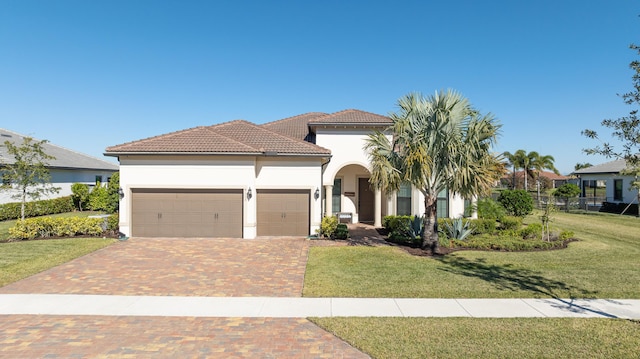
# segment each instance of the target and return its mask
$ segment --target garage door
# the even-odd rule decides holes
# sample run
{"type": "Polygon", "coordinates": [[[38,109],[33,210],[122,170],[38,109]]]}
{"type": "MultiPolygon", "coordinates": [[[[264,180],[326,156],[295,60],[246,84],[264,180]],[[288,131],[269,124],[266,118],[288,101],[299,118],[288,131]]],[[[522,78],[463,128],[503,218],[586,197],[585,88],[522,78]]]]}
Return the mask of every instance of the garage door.
{"type": "Polygon", "coordinates": [[[310,192],[307,190],[261,190],[257,189],[257,236],[305,236],[309,235],[309,206],[310,192]]]}
{"type": "Polygon", "coordinates": [[[242,237],[243,199],[242,190],[186,190],[164,189],[132,189],[132,236],[145,237],[242,237]]]}

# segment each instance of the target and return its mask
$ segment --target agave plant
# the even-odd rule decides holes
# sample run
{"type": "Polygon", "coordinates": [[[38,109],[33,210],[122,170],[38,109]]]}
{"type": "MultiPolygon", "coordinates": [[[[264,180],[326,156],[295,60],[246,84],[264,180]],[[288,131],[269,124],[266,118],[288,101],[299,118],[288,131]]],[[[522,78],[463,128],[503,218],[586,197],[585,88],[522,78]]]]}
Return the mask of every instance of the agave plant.
{"type": "Polygon", "coordinates": [[[409,234],[413,240],[421,239],[424,229],[423,218],[419,217],[416,215],[413,216],[415,217],[411,220],[410,225],[408,229],[409,234]]]}
{"type": "Polygon", "coordinates": [[[445,229],[447,234],[450,239],[460,240],[464,240],[473,232],[473,228],[470,221],[464,221],[461,217],[452,219],[451,223],[447,222],[444,223],[445,229]]]}

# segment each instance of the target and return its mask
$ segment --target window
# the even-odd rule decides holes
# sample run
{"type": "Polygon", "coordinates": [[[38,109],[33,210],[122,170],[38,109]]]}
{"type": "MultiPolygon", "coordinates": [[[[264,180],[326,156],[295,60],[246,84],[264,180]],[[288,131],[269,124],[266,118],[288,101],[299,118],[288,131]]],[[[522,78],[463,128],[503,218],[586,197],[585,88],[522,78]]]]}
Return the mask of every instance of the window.
{"type": "Polygon", "coordinates": [[[445,189],[441,191],[440,191],[437,196],[437,217],[440,218],[447,218],[449,217],[448,204],[448,191],[449,190],[445,189]]]}
{"type": "Polygon", "coordinates": [[[614,179],[614,201],[623,201],[623,180],[621,179],[614,179]]]}
{"type": "Polygon", "coordinates": [[[582,192],[583,197],[602,197],[602,198],[606,197],[606,184],[604,180],[583,180],[583,194],[582,192]]]}
{"type": "Polygon", "coordinates": [[[341,194],[342,190],[341,185],[341,179],[339,178],[334,179],[334,180],[332,192],[332,213],[336,213],[341,212],[341,194]]]}
{"type": "Polygon", "coordinates": [[[411,215],[411,195],[412,189],[411,184],[407,182],[400,183],[399,189],[397,193],[397,215],[411,215]]]}
{"type": "Polygon", "coordinates": [[[96,186],[102,183],[102,176],[98,175],[97,176],[96,174],[95,179],[96,186]]]}

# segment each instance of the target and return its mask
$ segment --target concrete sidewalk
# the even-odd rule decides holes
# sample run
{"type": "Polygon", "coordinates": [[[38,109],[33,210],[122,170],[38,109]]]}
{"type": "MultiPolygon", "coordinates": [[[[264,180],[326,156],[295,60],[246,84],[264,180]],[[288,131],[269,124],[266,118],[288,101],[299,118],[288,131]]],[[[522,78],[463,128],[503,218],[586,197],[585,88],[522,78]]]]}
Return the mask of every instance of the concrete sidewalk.
{"type": "Polygon", "coordinates": [[[1,294],[0,299],[0,315],[88,315],[113,316],[216,317],[279,318],[332,317],[487,317],[501,318],[524,317],[572,317],[640,319],[640,300],[594,299],[571,300],[567,299],[434,299],[390,298],[310,298],[288,297],[208,297],[152,296],[86,295],[60,294],[1,294]]]}

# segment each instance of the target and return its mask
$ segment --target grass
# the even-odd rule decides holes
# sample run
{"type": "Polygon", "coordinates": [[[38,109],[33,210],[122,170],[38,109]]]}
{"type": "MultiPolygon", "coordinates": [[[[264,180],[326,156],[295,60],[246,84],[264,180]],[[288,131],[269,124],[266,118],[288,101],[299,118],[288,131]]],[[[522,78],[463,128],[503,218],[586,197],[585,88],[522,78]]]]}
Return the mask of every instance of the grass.
{"type": "MultiPolygon", "coordinates": [[[[0,243],[0,287],[27,277],[112,244],[116,240],[97,238],[79,238],[37,240],[0,243]]],[[[10,228],[15,225],[15,220],[0,222],[0,242],[8,240],[10,228]]],[[[85,212],[74,212],[52,215],[48,217],[86,217],[100,213],[87,211],[85,212]]]]}
{"type": "Polygon", "coordinates": [[[66,239],[36,240],[4,243],[0,244],[0,287],[27,277],[86,254],[107,246],[115,242],[115,239],[89,238],[69,238],[66,239]]]}
{"type": "MultiPolygon", "coordinates": [[[[309,297],[413,297],[436,298],[538,298],[551,297],[574,298],[640,298],[640,236],[640,218],[603,214],[576,214],[559,212],[554,214],[553,225],[564,230],[571,230],[580,241],[571,243],[567,249],[536,252],[461,251],[442,257],[433,258],[412,256],[397,247],[311,247],[306,274],[303,295],[309,297]]],[[[538,221],[537,217],[531,215],[525,222],[538,221]]]]}
{"type": "Polygon", "coordinates": [[[513,318],[503,319],[481,318],[311,318],[313,322],[375,358],[574,358],[634,358],[638,356],[638,344],[640,340],[640,323],[626,320],[572,318],[513,318]]]}
{"type": "MultiPolygon", "coordinates": [[[[571,243],[567,249],[538,252],[502,252],[460,251],[440,258],[414,257],[395,247],[311,247],[305,280],[304,296],[367,297],[485,298],[526,297],[640,298],[640,235],[640,218],[594,213],[585,214],[555,213],[552,222],[555,227],[573,231],[580,241],[571,243]]],[[[637,357],[637,347],[640,340],[640,322],[616,319],[552,318],[310,318],[313,322],[375,358],[543,358],[624,358],[637,357]]],[[[531,223],[539,220],[534,214],[524,221],[531,223]]]]}

